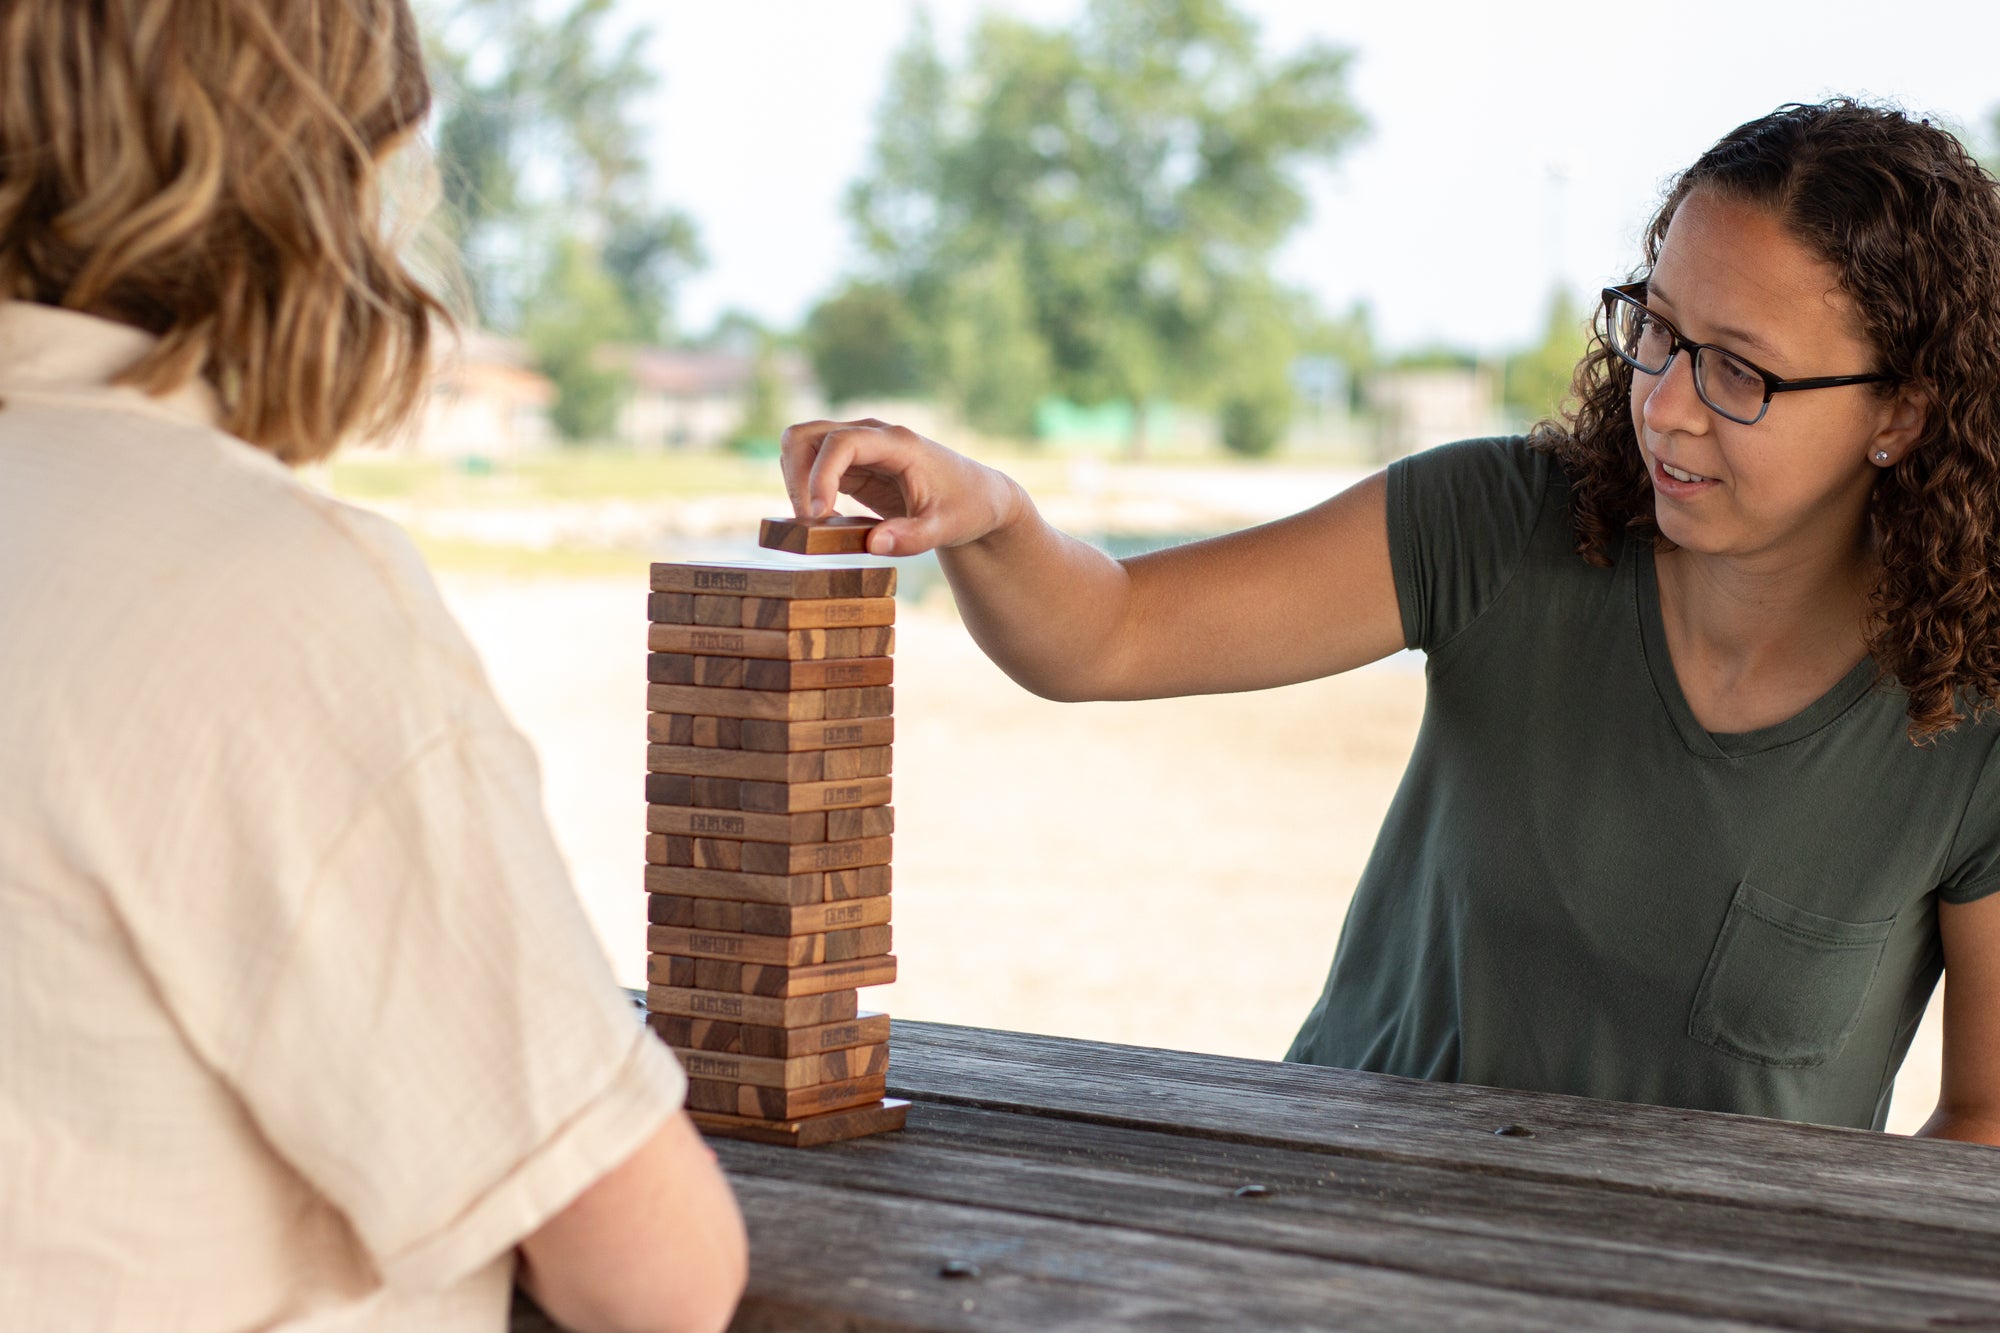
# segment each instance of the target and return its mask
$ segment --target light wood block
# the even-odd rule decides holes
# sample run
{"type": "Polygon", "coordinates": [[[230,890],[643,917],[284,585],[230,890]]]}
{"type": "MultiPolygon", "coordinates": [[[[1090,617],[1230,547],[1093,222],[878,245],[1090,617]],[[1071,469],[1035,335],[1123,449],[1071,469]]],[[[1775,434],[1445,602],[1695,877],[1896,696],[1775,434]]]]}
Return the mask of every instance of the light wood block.
{"type": "Polygon", "coordinates": [[[744,598],[737,609],[741,626],[747,628],[786,629],[828,629],[891,625],[895,623],[896,601],[892,598],[809,600],[744,598]]]}
{"type": "Polygon", "coordinates": [[[673,1048],[689,1077],[789,1090],[887,1074],[889,1060],[887,1043],[784,1059],[772,1059],[709,1051],[688,1047],[673,1048]]]}
{"type": "Polygon", "coordinates": [[[648,954],[648,984],[691,984],[701,990],[783,997],[819,994],[835,990],[891,984],[896,977],[897,961],[893,954],[826,963],[790,965],[746,962],[713,958],[689,958],[670,955],[648,954]],[[668,976],[684,976],[687,962],[694,963],[693,983],[669,981],[668,976]]]}
{"type": "Polygon", "coordinates": [[[647,1008],[654,1013],[732,1021],[761,1026],[802,1028],[851,1020],[859,1014],[858,991],[850,990],[791,998],[777,998],[655,985],[647,986],[647,1008]]]}
{"type": "Polygon", "coordinates": [[[866,554],[868,534],[881,522],[880,518],[836,515],[821,519],[805,521],[786,518],[767,518],[760,523],[759,545],[765,548],[806,555],[866,554]]]}
{"type": "MultiPolygon", "coordinates": [[[[856,688],[891,684],[894,677],[894,659],[886,657],[861,658],[818,661],[770,661],[754,659],[694,659],[742,662],[742,687],[761,690],[856,688]]],[[[708,683],[692,681],[676,683],[708,683]]]]}
{"type": "Polygon", "coordinates": [[[748,720],[741,729],[739,737],[742,748],[769,751],[789,751],[886,746],[894,741],[894,719],[886,715],[871,718],[825,722],[790,723],[748,720]]]}
{"type": "Polygon", "coordinates": [[[882,1098],[886,1090],[886,1075],[876,1075],[863,1078],[842,1080],[796,1089],[781,1089],[695,1078],[689,1078],[686,1105],[690,1111],[707,1111],[777,1120],[790,1120],[865,1104],[882,1098]]]}
{"type": "MultiPolygon", "coordinates": [[[[872,691],[762,691],[655,684],[647,685],[647,708],[655,713],[786,721],[814,721],[824,719],[828,694],[868,694],[872,691]]],[[[842,701],[843,709],[853,705],[848,701],[842,701]]]]}
{"type": "Polygon", "coordinates": [[[648,925],[647,946],[652,955],[707,958],[797,966],[871,958],[891,952],[894,930],[889,924],[820,934],[781,937],[740,932],[704,931],[681,927],[648,925]]]}
{"type": "Polygon", "coordinates": [[[894,690],[889,685],[854,689],[834,689],[825,691],[821,715],[825,720],[838,720],[886,717],[893,713],[894,690]]]}
{"type": "MultiPolygon", "coordinates": [[[[892,797],[892,777],[879,777],[850,780],[790,784],[745,781],[740,786],[737,809],[778,813],[794,813],[807,810],[847,808],[889,804],[892,797]]],[[[707,804],[697,795],[689,804],[707,804]]]]}
{"type": "Polygon", "coordinates": [[[819,873],[778,876],[699,868],[648,865],[645,870],[645,885],[649,892],[691,897],[703,897],[792,906],[831,901],[826,892],[826,875],[819,873]]]}
{"type": "Polygon", "coordinates": [[[721,594],[745,597],[826,599],[894,596],[898,571],[894,566],[866,566],[794,568],[748,563],[719,562],[715,563],[657,563],[650,566],[652,591],[721,594]]]}
{"type": "Polygon", "coordinates": [[[837,842],[888,836],[895,831],[894,809],[890,805],[826,811],[826,841],[837,842]]]}
{"type": "Polygon", "coordinates": [[[854,1020],[790,1029],[650,1013],[646,1021],[653,1032],[670,1046],[775,1059],[791,1059],[842,1049],[888,1042],[891,1022],[886,1013],[862,1012],[854,1020]]]}
{"type": "Polygon", "coordinates": [[[732,811],[662,803],[647,806],[647,829],[649,833],[688,837],[706,837],[781,844],[812,844],[829,842],[828,821],[837,815],[843,820],[844,842],[861,837],[880,836],[893,831],[893,809],[885,807],[875,822],[886,825],[883,833],[858,833],[849,812],[805,812],[794,814],[773,814],[732,811]]]}
{"type": "Polygon", "coordinates": [[[742,657],[769,660],[824,660],[887,656],[894,651],[894,630],[893,626],[822,630],[776,630],[715,628],[696,625],[655,623],[648,626],[648,649],[653,652],[742,657]]]}
{"type": "Polygon", "coordinates": [[[774,782],[799,783],[827,780],[825,757],[835,753],[865,753],[861,751],[767,752],[688,745],[655,744],[647,746],[647,768],[649,772],[735,778],[774,782]]]}
{"type": "Polygon", "coordinates": [[[775,1146],[809,1148],[905,1128],[910,1101],[887,1097],[859,1107],[788,1121],[779,1121],[692,1111],[690,1116],[705,1136],[757,1142],[775,1146]]]}
{"type": "Polygon", "coordinates": [[[893,868],[885,863],[827,872],[823,878],[823,900],[828,902],[881,897],[891,893],[893,868]]]}

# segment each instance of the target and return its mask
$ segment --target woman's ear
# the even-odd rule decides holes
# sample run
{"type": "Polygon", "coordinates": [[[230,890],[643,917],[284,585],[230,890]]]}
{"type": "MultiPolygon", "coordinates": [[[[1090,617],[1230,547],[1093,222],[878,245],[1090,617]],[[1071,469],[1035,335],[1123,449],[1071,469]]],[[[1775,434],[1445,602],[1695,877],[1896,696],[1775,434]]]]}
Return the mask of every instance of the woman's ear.
{"type": "Polygon", "coordinates": [[[1919,391],[1907,386],[1898,390],[1888,405],[1888,410],[1883,422],[1869,442],[1868,448],[1870,461],[1883,468],[1893,467],[1912,451],[1922,437],[1928,420],[1929,399],[1919,391]]]}

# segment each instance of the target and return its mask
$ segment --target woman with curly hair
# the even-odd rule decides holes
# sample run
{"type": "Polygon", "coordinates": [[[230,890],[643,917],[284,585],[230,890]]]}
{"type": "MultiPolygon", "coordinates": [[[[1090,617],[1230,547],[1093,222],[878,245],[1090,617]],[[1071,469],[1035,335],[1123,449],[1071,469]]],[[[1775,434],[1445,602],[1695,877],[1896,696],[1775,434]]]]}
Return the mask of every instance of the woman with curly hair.
{"type": "Polygon", "coordinates": [[[541,809],[537,768],[408,541],[389,524],[304,487],[288,466],[323,458],[350,433],[392,429],[418,402],[437,306],[399,260],[383,219],[384,166],[426,113],[429,95],[407,0],[99,0],[0,6],[0,813],[0,1329],[499,1330],[516,1277],[575,1330],[721,1328],[744,1284],[744,1232],[727,1184],[684,1113],[682,1070],[636,1021],[584,919],[541,809]]]}
{"type": "Polygon", "coordinates": [[[1567,416],[1520,439],[1467,442],[1411,456],[1310,511],[1259,528],[1120,562],[1052,530],[1014,482],[905,430],[874,421],[796,426],[785,437],[785,479],[799,515],[825,514],[844,492],[887,518],[870,540],[878,555],[937,549],[969,629],[1014,679],[1051,699],[1129,699],[1262,688],[1349,670],[1407,646],[1427,653],[1427,707],[1410,764],[1353,900],[1327,982],[1287,1058],[1396,1074],[1880,1129],[1895,1076],[1940,973],[1948,974],[1943,1095],[1925,1134],[2000,1143],[2000,581],[2000,192],[1949,134],[1892,110],[1836,101],[1786,107],[1729,133],[1676,181],[1649,231],[1636,281],[1607,290],[1567,416]]]}

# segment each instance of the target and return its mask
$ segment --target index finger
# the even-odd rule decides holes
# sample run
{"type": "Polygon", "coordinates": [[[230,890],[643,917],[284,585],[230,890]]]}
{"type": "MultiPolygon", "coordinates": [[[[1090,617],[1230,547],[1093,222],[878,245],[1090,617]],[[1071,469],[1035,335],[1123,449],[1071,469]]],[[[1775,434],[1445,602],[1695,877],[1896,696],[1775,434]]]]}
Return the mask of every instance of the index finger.
{"type": "Polygon", "coordinates": [[[841,423],[823,420],[790,425],[782,434],[780,459],[782,476],[796,518],[806,520],[812,517],[809,511],[808,480],[819,450],[827,434],[840,427],[841,423]]]}

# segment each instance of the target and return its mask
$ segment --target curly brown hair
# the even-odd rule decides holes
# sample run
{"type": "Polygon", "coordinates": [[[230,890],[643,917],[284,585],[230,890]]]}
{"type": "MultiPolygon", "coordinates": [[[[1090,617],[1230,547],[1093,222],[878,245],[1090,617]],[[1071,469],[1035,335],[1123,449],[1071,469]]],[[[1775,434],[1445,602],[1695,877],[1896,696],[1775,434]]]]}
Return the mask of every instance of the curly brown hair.
{"type": "MultiPolygon", "coordinates": [[[[1820,104],[1792,104],[1734,129],[1674,181],[1644,236],[1641,279],[1656,263],[1675,211],[1695,190],[1707,190],[1772,209],[1794,236],[1837,270],[1890,383],[1875,388],[1884,395],[1913,389],[1927,404],[1927,423],[1915,447],[1875,481],[1870,506],[1881,561],[1866,644],[1882,675],[1906,692],[1910,739],[1920,744],[2000,708],[2000,187],[1950,133],[1895,110],[1838,98],[1820,104]]],[[[1624,534],[1668,546],[1655,523],[1650,482],[1638,446],[1629,402],[1633,372],[1610,348],[1601,307],[1563,413],[1531,430],[1531,442],[1560,462],[1571,480],[1570,514],[1578,553],[1595,565],[1609,565],[1624,534]]]]}
{"type": "Polygon", "coordinates": [[[160,340],[120,381],[162,395],[200,375],[217,389],[226,429],[294,464],[322,458],[350,433],[387,431],[411,415],[423,392],[432,321],[443,308],[403,266],[383,225],[380,169],[426,114],[431,97],[409,0],[95,0],[60,4],[0,4],[0,297],[80,310],[146,329],[160,340]]]}

